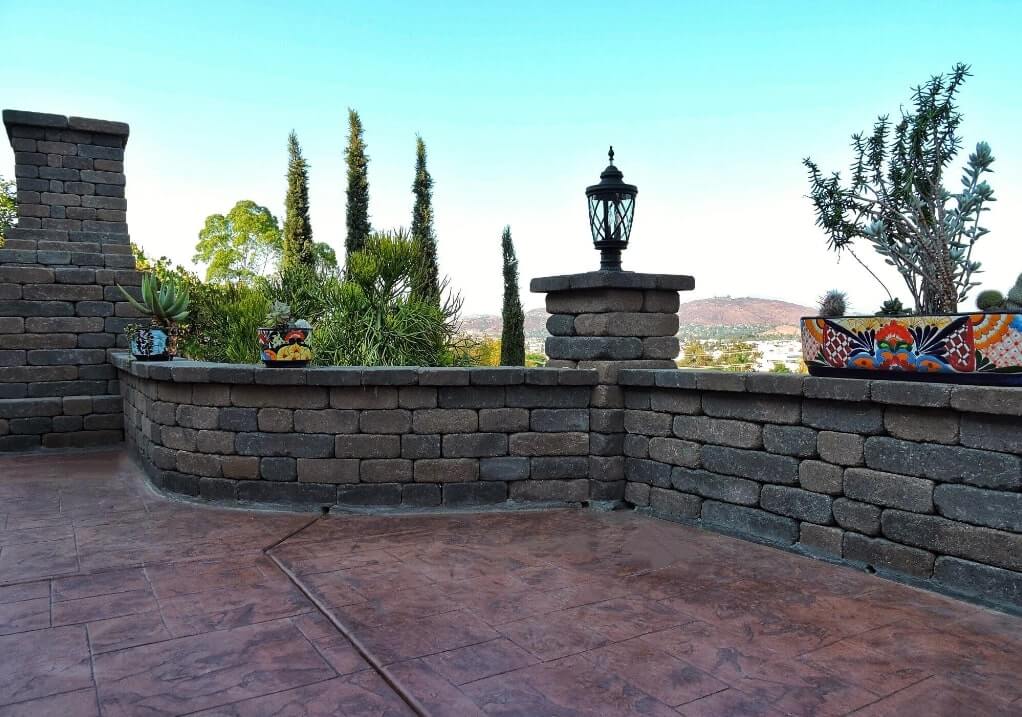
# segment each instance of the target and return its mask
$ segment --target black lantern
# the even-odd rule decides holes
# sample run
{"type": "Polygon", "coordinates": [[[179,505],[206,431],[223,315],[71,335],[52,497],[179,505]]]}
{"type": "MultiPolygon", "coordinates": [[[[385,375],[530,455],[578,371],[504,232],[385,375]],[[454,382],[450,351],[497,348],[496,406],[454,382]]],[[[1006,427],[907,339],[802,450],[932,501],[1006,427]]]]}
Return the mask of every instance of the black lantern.
{"type": "Polygon", "coordinates": [[[610,163],[602,173],[600,183],[587,187],[586,192],[588,203],[590,224],[595,248],[601,252],[601,271],[621,271],[621,252],[627,248],[632,225],[637,187],[623,182],[623,173],[613,165],[614,153],[612,146],[608,153],[610,163]]]}

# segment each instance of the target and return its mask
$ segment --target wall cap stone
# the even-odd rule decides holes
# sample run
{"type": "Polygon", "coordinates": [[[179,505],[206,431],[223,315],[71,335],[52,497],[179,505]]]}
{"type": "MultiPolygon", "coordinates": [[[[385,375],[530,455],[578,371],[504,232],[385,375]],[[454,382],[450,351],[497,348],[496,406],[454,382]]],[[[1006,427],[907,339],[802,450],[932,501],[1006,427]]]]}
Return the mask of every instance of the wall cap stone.
{"type": "Polygon", "coordinates": [[[530,291],[534,293],[565,291],[576,289],[621,289],[686,291],[694,289],[694,277],[686,275],[643,273],[626,271],[595,271],[582,273],[533,278],[530,283],[530,291]]]}

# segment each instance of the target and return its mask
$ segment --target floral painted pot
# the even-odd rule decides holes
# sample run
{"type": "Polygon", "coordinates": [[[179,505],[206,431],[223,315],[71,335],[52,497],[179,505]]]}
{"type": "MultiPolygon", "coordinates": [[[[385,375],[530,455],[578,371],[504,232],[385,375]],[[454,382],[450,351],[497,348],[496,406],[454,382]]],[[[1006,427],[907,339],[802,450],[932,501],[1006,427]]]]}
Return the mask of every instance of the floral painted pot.
{"type": "Polygon", "coordinates": [[[139,329],[132,334],[129,343],[129,349],[135,359],[142,361],[160,361],[169,360],[171,356],[167,349],[168,335],[164,330],[156,328],[139,329]]]}
{"type": "Polygon", "coordinates": [[[307,344],[312,330],[308,328],[289,327],[285,329],[273,328],[258,328],[258,337],[261,353],[261,358],[266,366],[279,367],[301,367],[307,365],[312,357],[312,350],[307,344]]]}
{"type": "Polygon", "coordinates": [[[987,313],[908,316],[855,316],[834,318],[808,317],[801,319],[801,335],[804,360],[811,375],[946,382],[950,383],[1022,386],[1022,313],[987,313]]]}

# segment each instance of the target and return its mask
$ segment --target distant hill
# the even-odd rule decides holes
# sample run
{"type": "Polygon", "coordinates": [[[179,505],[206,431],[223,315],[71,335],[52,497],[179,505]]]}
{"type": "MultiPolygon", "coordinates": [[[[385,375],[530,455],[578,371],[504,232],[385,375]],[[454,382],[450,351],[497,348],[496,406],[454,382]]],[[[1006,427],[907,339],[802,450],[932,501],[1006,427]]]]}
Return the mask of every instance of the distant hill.
{"type": "MultiPolygon", "coordinates": [[[[750,297],[715,297],[682,303],[679,310],[680,334],[687,336],[693,335],[702,338],[704,334],[712,335],[719,331],[722,336],[797,335],[799,317],[816,313],[813,308],[788,302],[750,297]]],[[[486,336],[499,336],[501,332],[501,320],[498,314],[477,314],[463,317],[462,322],[462,331],[468,334],[486,336]]],[[[546,320],[549,315],[542,307],[526,311],[525,324],[526,337],[539,338],[546,336],[546,320]]]]}

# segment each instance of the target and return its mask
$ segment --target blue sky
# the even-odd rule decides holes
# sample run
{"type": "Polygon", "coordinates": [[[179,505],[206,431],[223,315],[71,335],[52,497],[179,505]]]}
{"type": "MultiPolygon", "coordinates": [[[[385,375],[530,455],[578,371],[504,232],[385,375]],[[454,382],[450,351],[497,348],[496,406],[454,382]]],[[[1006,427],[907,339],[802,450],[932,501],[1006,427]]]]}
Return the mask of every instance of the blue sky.
{"type": "MultiPolygon", "coordinates": [[[[530,276],[595,269],[583,192],[604,167],[607,144],[615,144],[618,165],[640,191],[626,269],[695,274],[695,297],[754,295],[809,303],[832,286],[850,291],[852,306],[872,312],[885,296],[853,261],[835,262],[814,224],[801,158],[810,154],[827,169],[847,167],[849,133],[870,127],[876,113],[896,113],[913,85],[964,60],[975,73],[962,94],[966,148],[986,139],[997,157],[992,182],[997,198],[987,222],[992,231],[975,254],[988,268],[985,285],[1005,289],[1022,269],[1022,2],[542,2],[231,2],[121,3],[0,0],[5,56],[0,106],[128,121],[132,129],[126,159],[131,236],[149,252],[188,262],[205,215],[226,211],[239,199],[253,199],[282,217],[287,133],[295,128],[309,160],[313,231],[340,250],[344,239],[344,149],[348,106],[362,114],[370,156],[371,219],[380,228],[409,224],[415,134],[421,133],[429,150],[442,269],[463,293],[468,313],[497,311],[500,304],[500,233],[510,223],[520,256],[524,293],[530,276]]],[[[0,174],[12,175],[10,147],[0,150],[0,174]]],[[[541,304],[538,296],[522,294],[527,308],[541,304]]]]}

